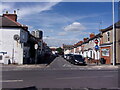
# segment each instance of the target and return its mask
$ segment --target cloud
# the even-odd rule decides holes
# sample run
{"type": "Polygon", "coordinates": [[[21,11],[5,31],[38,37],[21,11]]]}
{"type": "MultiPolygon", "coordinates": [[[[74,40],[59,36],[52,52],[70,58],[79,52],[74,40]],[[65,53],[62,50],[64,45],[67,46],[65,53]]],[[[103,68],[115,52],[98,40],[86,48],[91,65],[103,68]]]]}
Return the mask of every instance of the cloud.
{"type": "Polygon", "coordinates": [[[65,31],[82,31],[87,29],[80,23],[78,22],[73,22],[73,23],[69,25],[64,28],[65,31]]]}
{"type": "Polygon", "coordinates": [[[35,30],[34,29],[34,27],[30,25],[25,25],[29,27],[29,31],[35,30]]]}
{"type": "Polygon", "coordinates": [[[21,2],[17,7],[15,6],[19,3],[12,3],[14,2],[10,3],[10,2],[0,4],[0,7],[2,7],[2,11],[7,10],[11,12],[11,10],[15,10],[19,9],[18,13],[19,19],[24,18],[22,17],[27,17],[28,15],[32,16],[31,15],[43,12],[44,11],[51,10],[53,6],[54,6],[63,0],[58,0],[58,2],[51,2],[51,0],[48,0],[48,2],[34,3],[31,5],[29,1],[26,6],[25,4],[24,6],[24,3],[23,6],[21,2]]]}
{"type": "Polygon", "coordinates": [[[64,36],[68,34],[65,32],[59,32],[58,35],[60,36],[64,36]]]}
{"type": "Polygon", "coordinates": [[[78,39],[73,38],[75,39],[63,39],[51,37],[45,37],[44,40],[48,45],[49,46],[55,46],[59,47],[63,45],[63,44],[72,45],[80,40],[78,39]]]}
{"type": "Polygon", "coordinates": [[[24,17],[30,15],[38,13],[45,11],[50,10],[53,8],[51,7],[57,4],[58,3],[54,3],[50,2],[49,3],[45,3],[42,5],[41,3],[39,6],[39,4],[31,6],[27,6],[22,8],[20,8],[19,15],[20,17],[24,17]]]}
{"type": "Polygon", "coordinates": [[[35,21],[38,22],[43,26],[46,27],[53,27],[57,25],[58,26],[59,25],[63,25],[67,23],[72,21],[71,18],[65,16],[57,13],[51,12],[53,13],[45,12],[44,13],[40,13],[39,16],[36,17],[37,18],[38,17],[38,20],[35,21]],[[59,17],[59,18],[58,19],[58,17],[59,17]],[[62,18],[62,19],[61,20],[61,18],[62,18]],[[40,21],[41,21],[41,22],[40,23],[40,21]]]}
{"type": "Polygon", "coordinates": [[[2,15],[2,14],[6,12],[4,11],[11,11],[11,9],[13,10],[15,9],[12,9],[14,7],[14,3],[9,3],[11,4],[5,3],[0,3],[0,12],[1,10],[0,14],[2,15]]]}
{"type": "Polygon", "coordinates": [[[85,36],[86,36],[90,33],[86,31],[93,27],[90,26],[97,26],[95,25],[88,25],[91,27],[87,28],[89,26],[87,25],[82,22],[82,24],[79,22],[73,22],[76,21],[85,21],[82,19],[92,18],[92,17],[94,18],[105,14],[102,13],[101,15],[100,13],[94,14],[82,15],[84,16],[73,14],[75,15],[69,15],[69,16],[64,14],[60,14],[56,12],[53,10],[52,14],[51,12],[45,12],[45,11],[54,9],[53,7],[60,2],[62,0],[59,0],[59,2],[44,2],[28,4],[30,3],[28,1],[27,4],[19,4],[18,7],[16,3],[13,4],[9,3],[3,5],[3,9],[12,10],[12,13],[14,9],[18,9],[19,7],[18,15],[19,21],[22,21],[19,23],[27,23],[30,30],[32,30],[36,28],[40,28],[44,31],[44,35],[47,36],[42,38],[47,42],[49,46],[60,46],[64,43],[65,44],[73,44],[85,36]],[[63,30],[63,26],[66,26],[64,29],[64,32],[63,30]],[[67,26],[68,22],[69,23],[71,23],[71,24],[67,26]],[[84,26],[85,25],[87,26],[84,26]]]}
{"type": "MultiPolygon", "coordinates": [[[[69,23],[73,23],[71,22],[77,21],[83,19],[85,19],[89,17],[94,17],[94,18],[98,16],[96,15],[102,15],[100,14],[92,14],[85,16],[86,15],[82,16],[78,15],[80,16],[77,15],[67,16],[57,13],[53,12],[52,13],[48,12],[44,12],[42,13],[38,13],[40,14],[32,15],[27,17],[23,17],[25,18],[20,20],[23,21],[27,23],[33,22],[32,23],[36,25],[34,26],[38,25],[46,28],[52,28],[56,26],[56,24],[58,28],[58,25],[61,26],[59,25],[63,26],[60,28],[64,29],[62,28],[64,26],[68,24],[69,23]]],[[[85,23],[84,25],[86,25],[85,23]]]]}

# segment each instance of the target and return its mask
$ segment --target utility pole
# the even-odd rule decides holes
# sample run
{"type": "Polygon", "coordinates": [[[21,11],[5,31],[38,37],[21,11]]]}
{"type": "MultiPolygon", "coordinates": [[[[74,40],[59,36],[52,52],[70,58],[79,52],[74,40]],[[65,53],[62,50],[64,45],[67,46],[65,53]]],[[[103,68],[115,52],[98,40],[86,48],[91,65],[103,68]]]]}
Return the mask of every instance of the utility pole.
{"type": "Polygon", "coordinates": [[[116,44],[115,44],[116,42],[115,37],[116,39],[115,27],[114,23],[115,25],[114,21],[115,23],[115,16],[114,15],[115,11],[114,0],[112,0],[112,13],[113,25],[113,66],[115,66],[116,62],[116,44]]]}

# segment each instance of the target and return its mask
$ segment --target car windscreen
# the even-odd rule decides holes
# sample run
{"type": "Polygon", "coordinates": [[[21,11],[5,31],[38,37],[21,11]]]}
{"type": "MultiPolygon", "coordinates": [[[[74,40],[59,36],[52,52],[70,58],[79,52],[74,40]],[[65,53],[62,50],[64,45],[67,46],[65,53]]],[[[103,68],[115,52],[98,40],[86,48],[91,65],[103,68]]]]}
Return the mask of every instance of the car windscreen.
{"type": "Polygon", "coordinates": [[[73,54],[68,54],[66,55],[71,56],[73,54]]]}
{"type": "Polygon", "coordinates": [[[74,55],[74,58],[77,60],[83,61],[83,59],[81,55],[74,55]]]}

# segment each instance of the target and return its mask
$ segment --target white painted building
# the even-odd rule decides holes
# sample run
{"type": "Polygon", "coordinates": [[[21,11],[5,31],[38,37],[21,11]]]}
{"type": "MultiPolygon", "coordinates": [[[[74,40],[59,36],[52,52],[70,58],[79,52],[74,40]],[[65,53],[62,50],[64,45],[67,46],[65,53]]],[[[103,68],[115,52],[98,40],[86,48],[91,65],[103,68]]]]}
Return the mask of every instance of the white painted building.
{"type": "Polygon", "coordinates": [[[64,54],[73,54],[71,50],[73,47],[73,45],[64,45],[63,43],[64,54]]]}
{"type": "Polygon", "coordinates": [[[84,38],[83,41],[79,41],[78,43],[74,44],[74,48],[70,49],[72,50],[72,54],[76,54],[81,55],[86,58],[90,58],[94,60],[99,60],[101,58],[100,55],[100,50],[97,50],[96,52],[95,47],[96,46],[95,42],[96,38],[98,40],[98,44],[97,44],[99,48],[100,44],[101,34],[100,33],[96,35],[93,33],[91,33],[89,37],[90,38],[84,38]]]}
{"type": "Polygon", "coordinates": [[[0,16],[0,21],[2,21],[2,25],[0,25],[0,58],[1,56],[0,61],[0,63],[6,64],[10,63],[23,64],[24,43],[26,43],[28,39],[28,30],[27,32],[28,27],[25,26],[18,23],[17,20],[17,15],[15,14],[10,14],[6,13],[8,14],[3,14],[3,16],[0,16]]]}
{"type": "Polygon", "coordinates": [[[60,47],[50,47],[51,51],[52,49],[52,54],[55,54],[59,52],[55,50],[60,47]]]}
{"type": "Polygon", "coordinates": [[[71,52],[68,48],[68,50],[66,50],[65,49],[64,54],[71,54],[71,52]]]}
{"type": "Polygon", "coordinates": [[[101,34],[100,33],[96,35],[92,34],[90,34],[90,38],[83,44],[84,48],[83,56],[87,58],[87,57],[91,58],[95,60],[99,60],[100,58],[100,50],[98,49],[96,52],[95,47],[97,45],[98,45],[99,48],[100,42],[101,34]],[[96,44],[95,45],[95,41],[97,38],[98,44],[96,44]]]}

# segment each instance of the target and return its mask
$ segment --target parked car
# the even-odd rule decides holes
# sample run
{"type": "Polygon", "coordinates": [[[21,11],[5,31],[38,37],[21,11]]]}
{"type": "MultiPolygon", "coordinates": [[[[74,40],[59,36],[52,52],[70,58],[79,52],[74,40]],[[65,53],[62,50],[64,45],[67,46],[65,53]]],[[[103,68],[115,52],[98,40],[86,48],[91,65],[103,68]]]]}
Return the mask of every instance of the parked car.
{"type": "Polygon", "coordinates": [[[71,55],[74,55],[72,54],[65,54],[64,57],[67,61],[71,55]]]}
{"type": "Polygon", "coordinates": [[[86,65],[85,58],[81,55],[71,55],[68,61],[73,64],[78,65],[86,65]]]}
{"type": "Polygon", "coordinates": [[[59,57],[58,53],[55,53],[54,55],[55,57],[59,57]]]}

